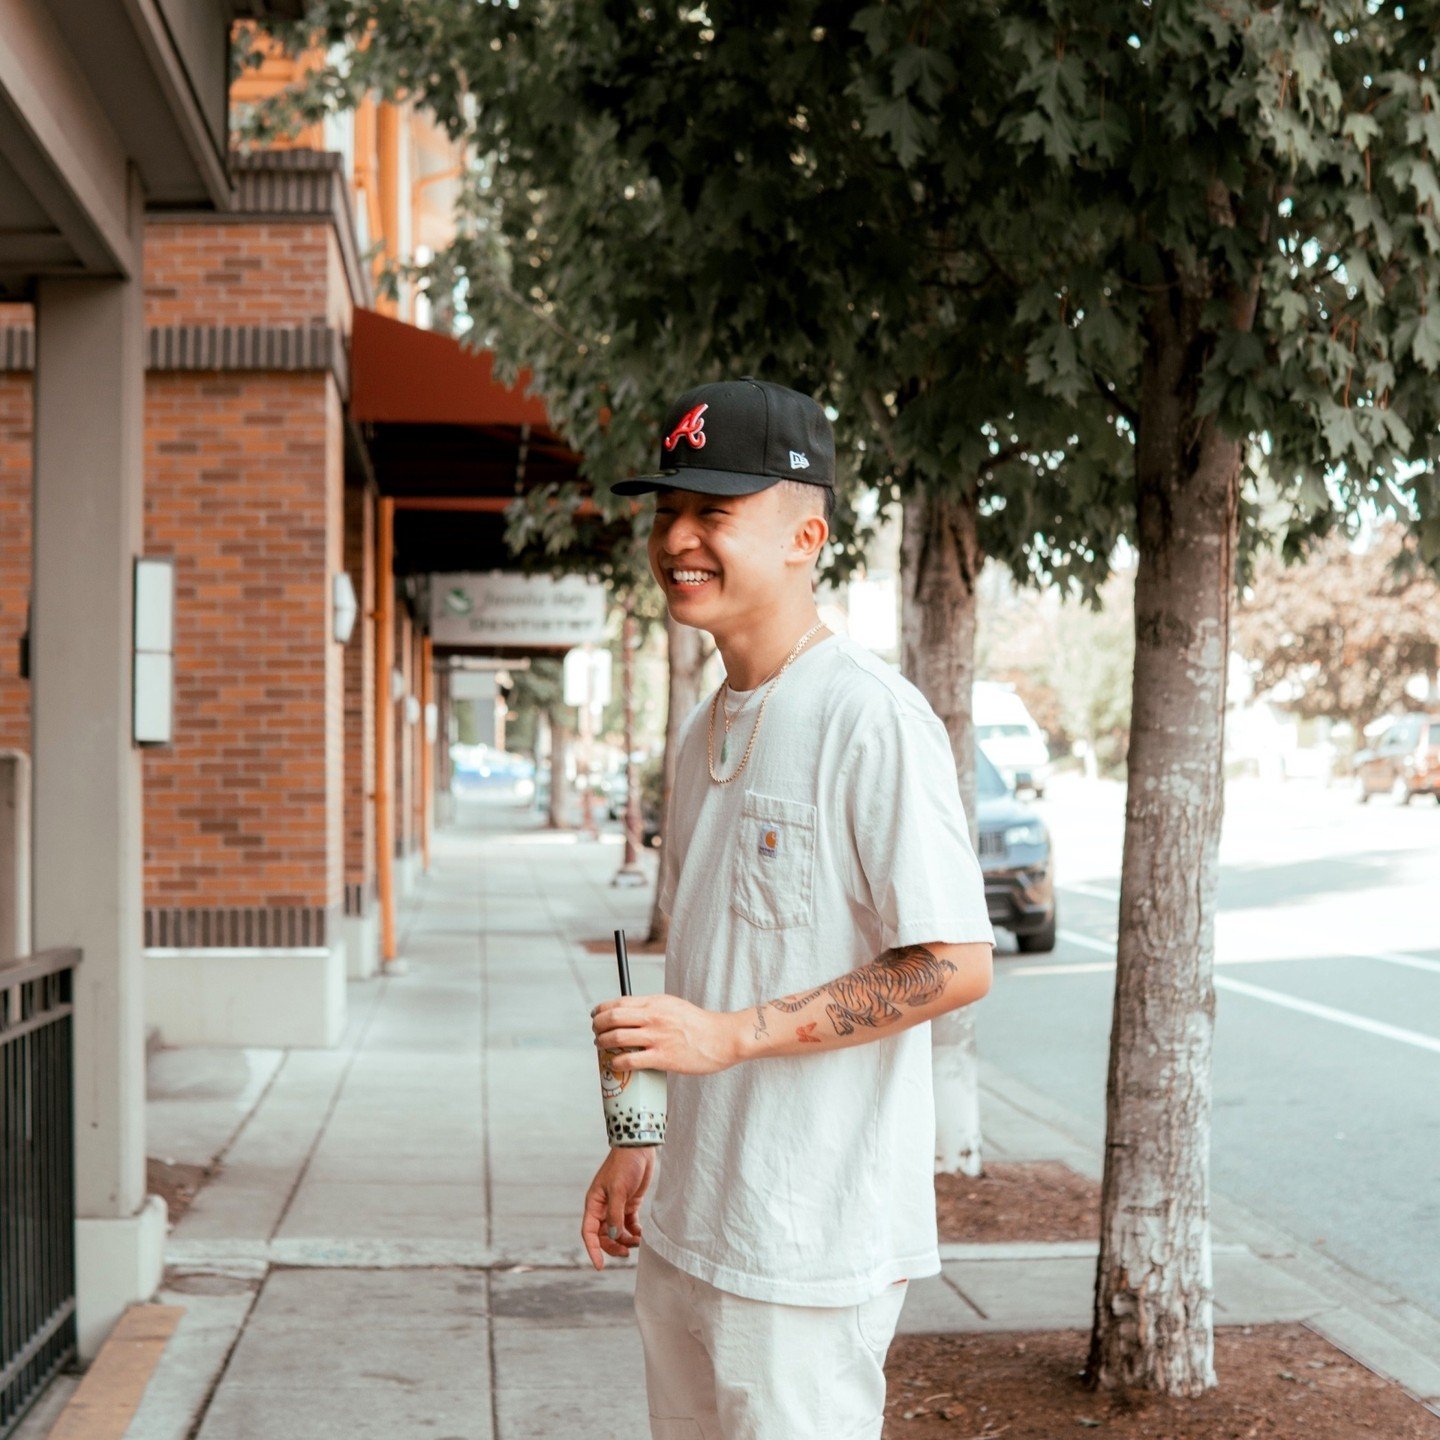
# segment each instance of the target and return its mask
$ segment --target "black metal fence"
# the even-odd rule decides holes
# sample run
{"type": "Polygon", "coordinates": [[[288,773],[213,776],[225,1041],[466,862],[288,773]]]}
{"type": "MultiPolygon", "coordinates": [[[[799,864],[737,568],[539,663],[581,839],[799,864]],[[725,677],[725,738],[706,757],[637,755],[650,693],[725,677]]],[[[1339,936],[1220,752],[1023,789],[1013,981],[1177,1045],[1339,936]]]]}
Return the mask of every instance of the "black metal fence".
{"type": "Polygon", "coordinates": [[[0,1440],[11,1433],[23,1413],[76,1350],[74,1223],[72,1026],[74,968],[81,962],[78,949],[57,949],[0,964],[0,1368],[0,1440]]]}

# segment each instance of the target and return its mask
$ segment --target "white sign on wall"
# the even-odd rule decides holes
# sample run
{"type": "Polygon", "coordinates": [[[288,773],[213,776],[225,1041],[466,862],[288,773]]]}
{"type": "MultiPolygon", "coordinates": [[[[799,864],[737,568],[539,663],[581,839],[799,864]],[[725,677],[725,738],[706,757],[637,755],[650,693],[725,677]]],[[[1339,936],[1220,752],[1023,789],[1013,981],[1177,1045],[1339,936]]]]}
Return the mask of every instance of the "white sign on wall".
{"type": "Polygon", "coordinates": [[[611,696],[611,656],[608,650],[572,649],[564,658],[562,678],[564,703],[571,706],[590,705],[597,710],[609,703],[611,696]]]}
{"type": "Polygon", "coordinates": [[[431,576],[431,635],[438,645],[571,647],[604,639],[607,596],[602,585],[579,576],[552,578],[497,572],[435,574],[431,576]]]}
{"type": "Polygon", "coordinates": [[[850,637],[866,649],[881,654],[896,652],[899,644],[898,596],[895,578],[891,576],[876,576],[851,581],[848,588],[848,617],[850,637]]]}

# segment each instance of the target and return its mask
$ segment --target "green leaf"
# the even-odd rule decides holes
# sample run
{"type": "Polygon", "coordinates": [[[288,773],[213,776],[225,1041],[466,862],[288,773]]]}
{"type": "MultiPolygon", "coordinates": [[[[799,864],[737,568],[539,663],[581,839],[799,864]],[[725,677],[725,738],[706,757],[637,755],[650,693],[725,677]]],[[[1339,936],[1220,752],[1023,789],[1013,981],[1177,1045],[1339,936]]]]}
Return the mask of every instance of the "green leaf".
{"type": "Polygon", "coordinates": [[[916,45],[910,45],[901,49],[896,56],[892,72],[897,95],[915,91],[923,102],[933,107],[938,104],[945,91],[956,80],[956,69],[952,62],[940,51],[916,45]]]}
{"type": "Polygon", "coordinates": [[[1356,111],[1346,115],[1342,123],[1342,132],[1353,141],[1357,149],[1363,152],[1367,149],[1370,141],[1381,133],[1380,123],[1372,114],[1356,111]]]}
{"type": "Polygon", "coordinates": [[[933,122],[919,111],[903,96],[898,96],[876,103],[867,110],[864,126],[864,135],[885,138],[891,146],[901,165],[906,168],[913,166],[935,134],[933,122]]]}
{"type": "Polygon", "coordinates": [[[1293,332],[1299,330],[1308,319],[1310,308],[1308,298],[1293,290],[1282,290],[1272,298],[1271,304],[1283,330],[1293,332]]]}
{"type": "Polygon", "coordinates": [[[852,29],[864,36],[871,55],[879,56],[885,53],[901,30],[901,21],[895,7],[879,4],[870,6],[858,12],[852,22],[852,29]]]}
{"type": "Polygon", "coordinates": [[[1436,297],[1432,295],[1430,307],[1420,315],[1410,346],[1410,352],[1415,360],[1428,372],[1433,374],[1440,366],[1440,305],[1434,304],[1436,297]]]}

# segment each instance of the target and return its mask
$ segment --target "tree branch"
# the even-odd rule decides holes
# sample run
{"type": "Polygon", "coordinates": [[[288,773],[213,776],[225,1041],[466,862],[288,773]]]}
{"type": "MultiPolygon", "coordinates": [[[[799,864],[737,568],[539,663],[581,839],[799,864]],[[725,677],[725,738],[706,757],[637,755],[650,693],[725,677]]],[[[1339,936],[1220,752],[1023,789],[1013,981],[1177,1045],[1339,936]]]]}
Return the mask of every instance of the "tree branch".
{"type": "Polygon", "coordinates": [[[1114,384],[1092,368],[1090,374],[1095,387],[1102,397],[1111,403],[1133,427],[1138,429],[1139,419],[1138,408],[1123,398],[1114,384]]]}

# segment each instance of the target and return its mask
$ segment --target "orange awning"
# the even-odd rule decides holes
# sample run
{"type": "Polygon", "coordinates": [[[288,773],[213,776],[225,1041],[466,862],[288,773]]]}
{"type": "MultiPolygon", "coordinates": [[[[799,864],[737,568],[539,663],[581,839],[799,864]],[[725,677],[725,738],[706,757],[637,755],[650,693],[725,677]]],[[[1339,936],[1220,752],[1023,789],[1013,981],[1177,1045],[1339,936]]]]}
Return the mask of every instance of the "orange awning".
{"type": "Polygon", "coordinates": [[[420,328],[359,307],[354,312],[351,342],[351,384],[350,413],[357,422],[530,428],[549,433],[549,420],[543,400],[527,392],[533,376],[528,370],[521,371],[516,386],[504,386],[494,376],[494,356],[488,351],[471,350],[450,336],[420,328]]]}

